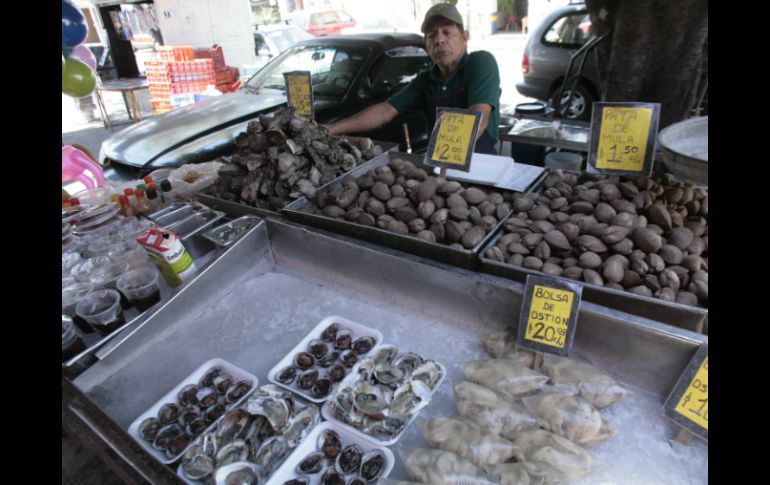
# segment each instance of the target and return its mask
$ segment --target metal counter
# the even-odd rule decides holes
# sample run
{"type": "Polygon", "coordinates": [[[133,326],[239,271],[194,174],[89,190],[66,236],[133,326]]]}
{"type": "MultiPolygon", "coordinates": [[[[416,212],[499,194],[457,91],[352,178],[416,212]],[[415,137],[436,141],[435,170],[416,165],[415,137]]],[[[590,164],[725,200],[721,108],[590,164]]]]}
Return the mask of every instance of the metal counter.
{"type": "MultiPolygon", "coordinates": [[[[256,375],[264,385],[268,370],[325,316],[339,315],[380,330],[387,342],[443,362],[449,375],[420,417],[456,415],[451,383],[462,380],[458,362],[488,358],[479,336],[516,324],[524,290],[520,283],[468,271],[318,230],[312,231],[292,223],[270,219],[256,226],[107,356],[80,375],[74,383],[106,416],[123,429],[204,361],[218,356],[256,375]]],[[[662,415],[662,403],[700,344],[709,342],[705,336],[584,302],[580,309],[573,354],[588,360],[631,388],[632,396],[608,410],[608,415],[619,424],[621,435],[591,449],[604,465],[587,479],[600,478],[620,483],[668,483],[707,483],[707,445],[695,439],[685,450],[672,448],[667,441],[679,430],[662,415]]],[[[394,448],[425,445],[414,422],[394,448]]],[[[399,459],[391,478],[407,478],[399,459]]],[[[138,456],[146,461],[149,455],[120,453],[126,461],[138,456]]],[[[167,483],[160,472],[150,479],[155,483],[167,483]]],[[[118,446],[112,441],[102,435],[105,446],[118,446]]]]}

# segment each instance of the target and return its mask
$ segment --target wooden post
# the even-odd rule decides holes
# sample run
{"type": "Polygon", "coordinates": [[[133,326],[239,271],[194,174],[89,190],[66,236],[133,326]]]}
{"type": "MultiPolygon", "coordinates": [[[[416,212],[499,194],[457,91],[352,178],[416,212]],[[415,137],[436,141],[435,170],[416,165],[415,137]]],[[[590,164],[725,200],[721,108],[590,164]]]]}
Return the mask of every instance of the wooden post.
{"type": "Polygon", "coordinates": [[[674,439],[674,441],[675,441],[682,444],[686,446],[689,442],[693,435],[691,432],[686,429],[682,428],[674,439]]]}
{"type": "Polygon", "coordinates": [[[539,371],[541,370],[544,358],[542,352],[535,352],[535,354],[533,364],[533,369],[539,371]]]}

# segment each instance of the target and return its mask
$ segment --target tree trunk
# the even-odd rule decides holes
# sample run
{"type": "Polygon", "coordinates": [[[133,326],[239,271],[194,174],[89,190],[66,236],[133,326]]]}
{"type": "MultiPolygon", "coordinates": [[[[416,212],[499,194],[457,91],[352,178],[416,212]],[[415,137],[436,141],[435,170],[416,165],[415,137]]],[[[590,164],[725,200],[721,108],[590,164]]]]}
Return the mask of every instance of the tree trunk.
{"type": "Polygon", "coordinates": [[[598,46],[599,70],[603,83],[602,100],[607,101],[630,102],[656,102],[661,104],[660,128],[685,119],[696,102],[696,88],[700,76],[704,45],[708,35],[708,0],[679,0],[675,2],[660,0],[637,1],[633,0],[586,0],[595,32],[599,35],[612,28],[614,32],[598,46]]]}

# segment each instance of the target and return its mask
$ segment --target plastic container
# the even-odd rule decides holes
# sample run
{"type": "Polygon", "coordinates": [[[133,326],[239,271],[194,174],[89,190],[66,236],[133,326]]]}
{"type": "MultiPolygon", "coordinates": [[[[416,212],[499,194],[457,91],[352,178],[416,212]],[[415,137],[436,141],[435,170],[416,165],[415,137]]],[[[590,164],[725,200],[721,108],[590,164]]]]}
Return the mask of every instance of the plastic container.
{"type": "MultiPolygon", "coordinates": [[[[215,358],[205,362],[192,373],[132,422],[128,429],[129,434],[149,453],[165,465],[177,461],[193,443],[194,439],[178,454],[168,457],[165,453],[154,448],[152,444],[141,437],[139,431],[141,423],[147,418],[156,417],[161,407],[168,403],[179,404],[178,397],[179,392],[186,386],[192,384],[197,386],[202,378],[211,368],[219,367],[222,372],[231,376],[233,384],[244,380],[250,382],[251,386],[249,391],[242,397],[232,403],[226,404],[226,410],[236,407],[248,397],[258,385],[257,377],[220,358],[215,358]]],[[[215,420],[203,431],[199,435],[208,432],[219,422],[221,416],[215,420]]]]}
{"type": "Polygon", "coordinates": [[[579,154],[567,152],[550,152],[545,157],[545,166],[555,169],[559,169],[573,171],[581,171],[583,157],[579,154]]]}
{"type": "MultiPolygon", "coordinates": [[[[350,341],[354,342],[361,337],[373,337],[375,342],[373,348],[379,345],[383,339],[382,334],[376,330],[339,316],[329,316],[322,320],[282,359],[268,372],[268,381],[291,391],[314,403],[322,403],[332,395],[339,383],[333,383],[330,393],[323,397],[316,397],[308,390],[301,389],[295,384],[283,384],[277,379],[277,375],[286,368],[293,366],[296,354],[308,351],[309,344],[312,340],[321,339],[321,335],[325,329],[334,323],[339,324],[340,329],[345,328],[351,331],[352,337],[350,341]]],[[[318,370],[319,378],[324,376],[332,366],[326,367],[321,367],[315,362],[312,368],[318,370]]],[[[337,359],[335,364],[341,364],[347,375],[352,370],[337,359]]],[[[358,360],[370,354],[372,350],[358,356],[358,360]]],[[[298,369],[298,373],[303,372],[298,369]]]]}
{"type": "MultiPolygon", "coordinates": [[[[302,443],[297,447],[274,473],[266,483],[268,485],[281,485],[288,481],[303,476],[295,472],[297,465],[310,454],[319,451],[318,446],[319,437],[326,431],[333,431],[339,436],[342,446],[342,450],[351,445],[359,445],[365,455],[368,451],[377,450],[383,454],[384,458],[383,470],[378,479],[386,478],[391,472],[395,464],[395,459],[392,451],[361,435],[350,431],[331,422],[322,422],[314,428],[302,443]]],[[[303,475],[310,477],[309,485],[319,485],[324,472],[331,468],[325,465],[320,472],[311,475],[307,474],[303,475]]],[[[346,484],[354,477],[361,477],[358,473],[343,476],[346,484]]],[[[376,481],[366,483],[376,483],[376,481]]]]}
{"type": "Polygon", "coordinates": [[[94,332],[94,328],[89,325],[83,318],[78,316],[75,311],[76,304],[95,290],[92,283],[73,283],[65,286],[63,282],[62,293],[62,314],[72,318],[73,322],[77,326],[79,330],[85,334],[89,334],[94,332]]]}
{"type": "MultiPolygon", "coordinates": [[[[409,413],[409,419],[399,433],[389,440],[378,438],[339,420],[334,414],[331,407],[331,403],[337,391],[345,387],[355,387],[357,381],[361,379],[358,370],[361,364],[361,360],[356,364],[352,370],[337,388],[335,393],[326,400],[321,410],[323,417],[327,420],[335,423],[339,426],[353,433],[370,440],[382,446],[390,446],[394,444],[401,438],[408,428],[411,423],[416,419],[422,409],[427,406],[435,393],[439,388],[446,377],[447,373],[445,366],[434,360],[428,359],[435,363],[441,371],[441,376],[433,387],[425,402],[418,408],[409,413]]],[[[376,355],[378,351],[386,346],[383,345],[376,348],[371,351],[370,356],[376,355]]],[[[396,358],[407,351],[400,348],[396,358]]]]}
{"type": "Polygon", "coordinates": [[[76,306],[75,310],[77,315],[82,318],[101,334],[107,336],[125,324],[125,320],[120,302],[120,295],[118,291],[110,289],[103,289],[91,293],[84,297],[76,306]]]}
{"type": "Polygon", "coordinates": [[[156,303],[160,301],[159,275],[158,271],[150,267],[146,267],[129,271],[119,277],[116,284],[119,291],[141,312],[145,311],[156,303]]]}
{"type": "Polygon", "coordinates": [[[181,220],[167,226],[166,228],[175,232],[180,238],[185,239],[208,229],[214,225],[219,220],[224,217],[224,213],[218,211],[206,210],[194,213],[181,220]]]}
{"type": "Polygon", "coordinates": [[[70,271],[70,275],[78,282],[90,282],[90,278],[89,274],[96,268],[110,263],[112,261],[106,256],[97,256],[83,260],[73,266],[70,271]]]}
{"type": "Polygon", "coordinates": [[[68,316],[62,315],[62,362],[69,360],[85,350],[87,349],[82,339],[75,329],[73,322],[68,316]]]}

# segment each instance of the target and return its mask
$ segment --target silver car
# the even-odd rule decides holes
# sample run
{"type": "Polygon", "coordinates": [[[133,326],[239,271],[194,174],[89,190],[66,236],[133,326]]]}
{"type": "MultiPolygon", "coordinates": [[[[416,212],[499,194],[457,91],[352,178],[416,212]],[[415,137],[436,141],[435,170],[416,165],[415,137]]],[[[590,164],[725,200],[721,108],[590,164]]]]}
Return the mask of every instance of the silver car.
{"type": "MultiPolygon", "coordinates": [[[[568,91],[559,93],[571,57],[590,37],[589,30],[591,23],[585,4],[574,4],[555,9],[531,32],[522,58],[523,81],[516,85],[518,92],[524,96],[552,102],[558,95],[564,103],[569,95],[568,91]]],[[[581,73],[581,77],[573,95],[572,101],[566,112],[566,117],[577,120],[590,121],[592,103],[600,98],[600,93],[595,54],[589,53],[581,73]]]]}

